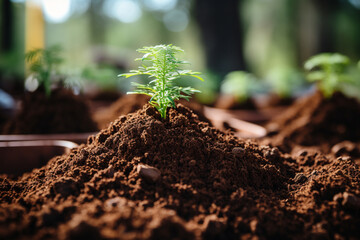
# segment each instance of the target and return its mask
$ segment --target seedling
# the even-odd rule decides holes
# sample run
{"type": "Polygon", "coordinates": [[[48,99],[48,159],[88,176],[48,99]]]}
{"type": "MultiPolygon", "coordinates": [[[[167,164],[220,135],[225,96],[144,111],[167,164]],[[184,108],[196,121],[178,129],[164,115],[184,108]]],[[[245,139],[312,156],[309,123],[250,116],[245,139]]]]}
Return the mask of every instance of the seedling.
{"type": "Polygon", "coordinates": [[[331,97],[335,91],[341,90],[341,83],[348,82],[353,82],[351,77],[346,72],[347,68],[350,63],[349,58],[343,55],[336,53],[323,53],[312,57],[306,61],[304,66],[306,70],[311,71],[307,75],[307,79],[312,82],[318,82],[318,87],[325,97],[331,97]]]}
{"type": "Polygon", "coordinates": [[[59,56],[62,49],[57,45],[46,49],[38,49],[32,50],[26,53],[25,59],[29,64],[29,70],[33,78],[37,80],[38,84],[43,87],[46,95],[50,97],[51,91],[51,84],[54,73],[57,68],[58,68],[59,64],[63,62],[63,59],[59,56]]]}
{"type": "Polygon", "coordinates": [[[176,58],[176,54],[184,52],[181,48],[171,45],[158,45],[156,46],[146,47],[136,50],[145,55],[141,58],[135,59],[137,61],[141,61],[144,63],[136,70],[131,70],[130,73],[119,74],[118,76],[127,78],[138,75],[149,75],[150,81],[148,84],[141,84],[133,82],[132,84],[136,87],[136,90],[132,92],[128,92],[127,94],[143,94],[151,97],[149,103],[157,109],[160,113],[162,118],[165,119],[168,106],[176,108],[175,101],[181,98],[188,100],[191,96],[190,95],[201,91],[188,87],[182,87],[173,85],[173,81],[183,76],[189,76],[197,78],[203,81],[203,79],[197,75],[201,72],[194,72],[190,70],[182,70],[181,66],[189,63],[176,58]]]}
{"type": "Polygon", "coordinates": [[[234,71],[229,73],[225,76],[220,89],[223,94],[234,96],[237,102],[240,103],[245,102],[258,88],[259,90],[255,76],[249,73],[242,71],[234,71]]]}

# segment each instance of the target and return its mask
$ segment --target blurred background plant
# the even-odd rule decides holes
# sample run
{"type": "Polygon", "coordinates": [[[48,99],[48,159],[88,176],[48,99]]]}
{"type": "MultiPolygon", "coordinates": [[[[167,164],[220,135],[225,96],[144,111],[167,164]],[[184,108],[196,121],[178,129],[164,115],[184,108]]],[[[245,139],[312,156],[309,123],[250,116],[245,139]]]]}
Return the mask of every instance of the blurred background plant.
{"type": "Polygon", "coordinates": [[[222,82],[220,89],[220,93],[225,95],[234,96],[236,103],[242,103],[248,100],[253,94],[260,92],[262,88],[259,82],[254,75],[243,71],[234,71],[227,74],[222,82]]]}
{"type": "Polygon", "coordinates": [[[355,95],[359,96],[360,91],[359,87],[360,81],[360,73],[358,65],[352,63],[348,57],[338,53],[322,53],[312,57],[306,61],[304,67],[308,72],[306,76],[308,81],[317,83],[317,87],[322,93],[324,97],[329,98],[337,91],[341,92],[348,95],[355,95]]]}
{"type": "MultiPolygon", "coordinates": [[[[263,86],[268,86],[269,91],[281,97],[290,97],[308,86],[302,73],[302,67],[305,60],[314,55],[323,52],[339,52],[354,60],[360,59],[360,0],[229,0],[225,1],[211,0],[2,0],[0,4],[0,88],[12,93],[22,91],[25,75],[24,53],[33,48],[45,47],[57,44],[63,46],[64,70],[80,72],[86,88],[111,89],[125,93],[130,88],[128,81],[118,81],[116,75],[137,66],[133,59],[139,56],[133,51],[142,46],[172,43],[184,49],[187,54],[186,58],[193,63],[191,67],[204,73],[205,82],[198,86],[192,86],[201,90],[202,94],[197,96],[198,100],[209,104],[215,100],[225,76],[232,71],[242,71],[251,72],[263,86]]],[[[353,74],[357,74],[358,69],[354,68],[353,74]]]]}

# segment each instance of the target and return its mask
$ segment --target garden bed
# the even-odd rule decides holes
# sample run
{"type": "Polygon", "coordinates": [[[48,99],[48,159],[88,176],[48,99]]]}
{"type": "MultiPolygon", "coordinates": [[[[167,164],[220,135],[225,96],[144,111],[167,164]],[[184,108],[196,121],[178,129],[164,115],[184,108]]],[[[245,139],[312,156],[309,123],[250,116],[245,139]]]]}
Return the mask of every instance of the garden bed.
{"type": "Polygon", "coordinates": [[[230,132],[224,133],[199,120],[198,116],[182,105],[169,111],[167,120],[163,120],[155,109],[147,105],[138,112],[119,117],[95,136],[89,137],[88,142],[66,154],[51,159],[47,165],[12,181],[5,175],[1,176],[0,238],[7,239],[22,238],[73,239],[235,239],[256,237],[278,239],[291,238],[340,239],[357,238],[360,234],[360,198],[359,168],[349,157],[324,156],[320,151],[302,150],[293,155],[281,153],[278,149],[234,137],[230,132]]]}

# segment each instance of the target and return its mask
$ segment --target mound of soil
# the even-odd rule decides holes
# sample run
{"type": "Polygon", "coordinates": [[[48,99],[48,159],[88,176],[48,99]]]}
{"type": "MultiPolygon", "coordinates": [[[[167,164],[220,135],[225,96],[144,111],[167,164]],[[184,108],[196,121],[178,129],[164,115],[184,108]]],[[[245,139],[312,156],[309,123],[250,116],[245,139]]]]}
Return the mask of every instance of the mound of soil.
{"type": "MultiPolygon", "coordinates": [[[[108,127],[109,123],[117,119],[119,116],[128,114],[133,113],[138,110],[142,108],[143,106],[149,102],[150,98],[149,96],[138,94],[131,94],[122,96],[115,102],[108,107],[95,112],[93,116],[94,120],[96,121],[98,125],[101,129],[108,127]]],[[[204,112],[203,107],[201,104],[191,101],[189,102],[185,100],[181,99],[179,102],[188,107],[196,113],[201,121],[210,122],[205,116],[203,112],[204,112]]]]}
{"type": "Polygon", "coordinates": [[[6,176],[0,177],[0,239],[34,238],[49,239],[234,239],[255,237],[276,239],[283,238],[357,238],[360,233],[359,225],[360,193],[359,169],[350,158],[329,159],[317,153],[300,152],[296,158],[281,155],[277,149],[238,139],[231,134],[221,132],[200,121],[192,111],[180,104],[174,109],[170,109],[167,120],[162,120],[154,108],[147,105],[140,111],[120,117],[96,135],[89,137],[87,144],[74,149],[68,154],[51,159],[47,165],[15,180],[10,179],[6,176]]]}
{"type": "Polygon", "coordinates": [[[3,134],[40,134],[63,133],[72,133],[93,132],[98,130],[96,123],[92,119],[88,106],[84,100],[80,97],[75,95],[69,90],[62,88],[57,88],[48,98],[42,91],[37,91],[33,93],[27,93],[23,99],[21,109],[14,119],[6,124],[3,134]]]}
{"type": "Polygon", "coordinates": [[[324,98],[320,91],[314,94],[300,99],[296,102],[284,113],[267,125],[271,136],[269,140],[274,146],[278,146],[283,150],[289,152],[294,145],[299,144],[305,146],[318,146],[327,153],[333,145],[345,140],[349,140],[355,142],[360,140],[360,104],[355,98],[349,98],[338,92],[334,94],[331,98],[324,98]]]}

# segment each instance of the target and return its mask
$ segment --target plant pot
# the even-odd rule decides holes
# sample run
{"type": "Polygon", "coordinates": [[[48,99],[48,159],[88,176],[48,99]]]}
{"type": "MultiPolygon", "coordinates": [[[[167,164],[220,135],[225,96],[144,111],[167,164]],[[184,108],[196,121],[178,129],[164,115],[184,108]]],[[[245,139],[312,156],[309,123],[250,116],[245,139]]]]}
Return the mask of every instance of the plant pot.
{"type": "Polygon", "coordinates": [[[63,154],[69,152],[73,148],[78,146],[77,144],[69,141],[57,140],[39,140],[35,141],[22,141],[0,142],[0,155],[2,156],[0,160],[0,173],[8,174],[14,176],[18,176],[26,172],[30,172],[33,168],[38,168],[45,165],[49,159],[55,156],[63,154]]]}
{"type": "Polygon", "coordinates": [[[88,137],[97,133],[98,132],[92,132],[88,133],[79,133],[59,134],[33,134],[13,135],[0,135],[0,142],[15,141],[25,141],[44,140],[62,140],[74,142],[78,144],[85,143],[86,143],[88,137]]]}

